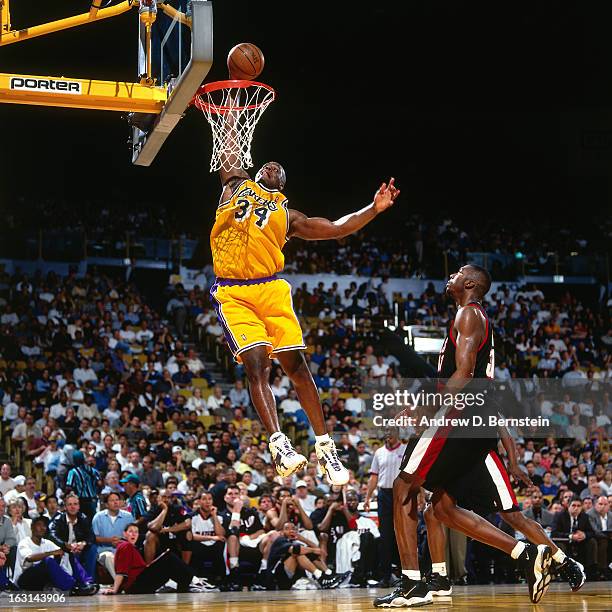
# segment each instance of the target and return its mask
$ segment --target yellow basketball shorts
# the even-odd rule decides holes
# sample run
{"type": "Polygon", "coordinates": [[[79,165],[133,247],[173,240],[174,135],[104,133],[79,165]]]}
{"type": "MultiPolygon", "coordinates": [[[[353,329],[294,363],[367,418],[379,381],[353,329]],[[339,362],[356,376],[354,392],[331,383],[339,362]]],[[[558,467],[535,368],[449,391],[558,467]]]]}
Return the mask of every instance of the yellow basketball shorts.
{"type": "Polygon", "coordinates": [[[210,291],[211,299],[229,347],[237,361],[241,362],[240,354],[254,346],[267,346],[270,356],[285,351],[305,348],[301,328],[293,308],[290,283],[275,276],[251,280],[229,279],[217,279],[210,291]]]}

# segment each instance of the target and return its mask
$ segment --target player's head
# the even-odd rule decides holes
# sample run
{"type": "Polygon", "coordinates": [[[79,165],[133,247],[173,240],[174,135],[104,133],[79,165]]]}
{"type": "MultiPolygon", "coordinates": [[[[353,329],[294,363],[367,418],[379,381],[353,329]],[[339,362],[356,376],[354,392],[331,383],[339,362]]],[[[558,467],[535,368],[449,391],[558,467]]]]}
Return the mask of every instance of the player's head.
{"type": "Polygon", "coordinates": [[[492,281],[489,272],[484,268],[475,264],[468,264],[461,267],[458,272],[451,274],[446,286],[446,292],[454,298],[458,298],[463,294],[468,292],[474,294],[477,299],[481,299],[488,293],[492,281]]]}
{"type": "Polygon", "coordinates": [[[355,491],[349,490],[346,494],[346,504],[350,512],[356,512],[358,507],[359,501],[358,495],[355,491]]]}
{"type": "Polygon", "coordinates": [[[286,522],[283,526],[282,531],[283,536],[289,539],[295,539],[297,536],[297,532],[296,528],[294,524],[290,522],[286,522]]]}
{"type": "Polygon", "coordinates": [[[267,189],[282,190],[286,183],[286,174],[284,168],[277,162],[266,162],[261,168],[260,168],[255,177],[255,181],[263,184],[267,189]]]}

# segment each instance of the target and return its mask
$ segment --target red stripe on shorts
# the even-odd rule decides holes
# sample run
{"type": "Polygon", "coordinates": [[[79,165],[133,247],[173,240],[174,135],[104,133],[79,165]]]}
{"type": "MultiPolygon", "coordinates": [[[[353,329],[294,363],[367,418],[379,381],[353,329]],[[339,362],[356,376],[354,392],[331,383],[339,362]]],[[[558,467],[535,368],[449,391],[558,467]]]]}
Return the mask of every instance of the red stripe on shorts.
{"type": "Polygon", "coordinates": [[[489,454],[495,462],[503,478],[508,490],[509,495],[510,495],[514,505],[518,506],[518,502],[515,495],[513,488],[511,485],[509,477],[507,470],[504,465],[499,456],[495,451],[491,451],[489,454]]]}

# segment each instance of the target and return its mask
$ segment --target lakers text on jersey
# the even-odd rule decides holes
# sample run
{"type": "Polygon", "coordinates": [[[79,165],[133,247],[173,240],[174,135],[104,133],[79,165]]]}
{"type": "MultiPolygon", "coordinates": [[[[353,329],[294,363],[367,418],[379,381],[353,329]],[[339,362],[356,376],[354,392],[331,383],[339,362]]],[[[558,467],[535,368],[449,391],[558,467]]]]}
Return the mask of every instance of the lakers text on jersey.
{"type": "Polygon", "coordinates": [[[229,199],[219,205],[210,239],[214,270],[217,277],[247,280],[268,277],[282,270],[284,265],[284,257],[282,250],[287,240],[287,235],[289,215],[286,197],[279,191],[267,189],[263,186],[251,180],[245,180],[239,184],[229,199]]]}

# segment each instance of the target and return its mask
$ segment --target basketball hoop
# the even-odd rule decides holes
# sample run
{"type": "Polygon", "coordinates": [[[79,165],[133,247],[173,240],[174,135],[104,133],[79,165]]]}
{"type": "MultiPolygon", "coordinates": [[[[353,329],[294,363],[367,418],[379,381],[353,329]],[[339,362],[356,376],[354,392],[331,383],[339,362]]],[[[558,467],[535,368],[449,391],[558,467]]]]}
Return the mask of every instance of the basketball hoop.
{"type": "Polygon", "coordinates": [[[240,169],[245,169],[253,166],[251,155],[251,146],[255,127],[264,111],[275,98],[275,90],[269,86],[258,82],[242,80],[228,80],[206,84],[199,89],[194,98],[193,104],[202,111],[211,127],[213,136],[213,149],[209,171],[240,169]]]}

